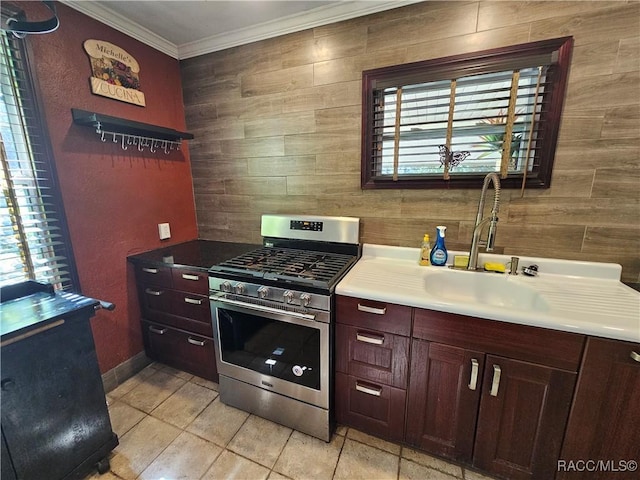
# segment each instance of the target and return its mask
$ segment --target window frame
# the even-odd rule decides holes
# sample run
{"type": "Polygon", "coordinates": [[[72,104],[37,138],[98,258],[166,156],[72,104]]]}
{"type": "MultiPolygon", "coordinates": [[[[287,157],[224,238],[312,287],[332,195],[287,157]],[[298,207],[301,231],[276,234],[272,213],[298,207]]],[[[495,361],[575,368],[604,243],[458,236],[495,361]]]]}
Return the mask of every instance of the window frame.
{"type": "MultiPolygon", "coordinates": [[[[533,42],[404,64],[363,71],[362,82],[361,189],[432,188],[481,188],[485,174],[463,175],[452,176],[448,181],[443,178],[399,178],[395,181],[390,178],[373,178],[373,154],[374,90],[388,86],[421,83],[505,70],[512,70],[525,59],[557,52],[557,60],[554,64],[555,70],[551,91],[545,98],[546,107],[539,135],[544,141],[537,158],[538,166],[533,171],[526,174],[526,188],[550,188],[552,172],[573,44],[573,37],[563,37],[533,42]]],[[[523,174],[511,174],[500,181],[503,188],[522,188],[523,174]]]]}
{"type": "MultiPolygon", "coordinates": [[[[13,72],[19,77],[24,95],[22,100],[33,113],[27,118],[21,116],[25,126],[25,131],[29,138],[34,154],[46,160],[42,162],[46,169],[46,173],[37,176],[37,183],[39,187],[48,189],[49,196],[48,201],[52,206],[50,213],[54,213],[49,221],[58,223],[62,246],[52,246],[56,258],[60,256],[64,257],[66,274],[61,284],[54,284],[54,287],[70,292],[81,293],[81,289],[66,215],[59,182],[56,170],[56,165],[47,122],[44,114],[45,110],[40,96],[41,88],[36,74],[33,60],[34,56],[29,40],[29,36],[22,38],[14,37],[10,32],[6,32],[11,48],[21,56],[18,60],[23,68],[13,72]]],[[[3,19],[10,17],[20,20],[26,20],[26,16],[23,10],[5,1],[0,7],[3,19]]],[[[39,281],[31,276],[31,272],[27,272],[29,279],[39,281]]]]}

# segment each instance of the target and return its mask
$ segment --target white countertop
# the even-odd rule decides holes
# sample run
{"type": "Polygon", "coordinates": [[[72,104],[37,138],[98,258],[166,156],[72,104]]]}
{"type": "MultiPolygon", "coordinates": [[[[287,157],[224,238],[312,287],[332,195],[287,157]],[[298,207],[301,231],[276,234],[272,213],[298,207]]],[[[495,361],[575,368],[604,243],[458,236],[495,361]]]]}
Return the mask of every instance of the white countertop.
{"type": "MultiPolygon", "coordinates": [[[[335,288],[337,294],[489,319],[621,340],[640,342],[640,293],[620,282],[621,266],[609,263],[585,262],[533,257],[520,257],[520,267],[536,264],[540,267],[538,276],[532,277],[484,272],[453,271],[444,267],[418,265],[419,249],[378,245],[364,244],[362,257],[335,288]],[[527,305],[507,301],[500,305],[456,297],[456,292],[442,296],[433,291],[443,287],[434,283],[444,275],[449,279],[474,280],[483,281],[499,290],[518,289],[528,292],[535,291],[536,300],[527,305]],[[464,278],[458,275],[473,275],[464,278]]],[[[507,255],[479,254],[478,266],[488,261],[506,263],[511,259],[507,255]]],[[[453,262],[454,255],[465,255],[469,253],[449,251],[449,263],[453,262]]]]}

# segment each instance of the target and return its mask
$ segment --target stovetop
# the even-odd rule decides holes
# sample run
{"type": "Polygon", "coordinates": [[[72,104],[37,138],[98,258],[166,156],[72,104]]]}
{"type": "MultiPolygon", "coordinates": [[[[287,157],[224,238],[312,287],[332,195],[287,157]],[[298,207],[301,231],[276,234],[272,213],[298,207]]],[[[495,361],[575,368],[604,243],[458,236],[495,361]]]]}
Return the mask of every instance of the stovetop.
{"type": "Polygon", "coordinates": [[[291,248],[271,247],[266,246],[238,256],[214,266],[210,270],[211,275],[222,274],[231,275],[231,278],[248,277],[254,280],[259,279],[269,281],[281,281],[303,287],[307,286],[330,289],[343,275],[357,259],[357,255],[353,255],[291,248]]]}

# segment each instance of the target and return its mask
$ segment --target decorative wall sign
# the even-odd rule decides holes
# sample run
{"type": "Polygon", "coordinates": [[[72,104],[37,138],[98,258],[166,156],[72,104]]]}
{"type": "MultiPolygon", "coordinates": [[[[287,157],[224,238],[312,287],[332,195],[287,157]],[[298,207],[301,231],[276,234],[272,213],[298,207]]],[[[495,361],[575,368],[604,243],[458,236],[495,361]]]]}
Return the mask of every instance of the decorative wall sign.
{"type": "Polygon", "coordinates": [[[146,106],[144,93],[140,89],[139,73],[140,69],[137,61],[123,49],[115,45],[105,41],[90,39],[84,42],[84,48],[91,60],[92,74],[90,80],[92,93],[117,100],[141,106],[146,106]]]}

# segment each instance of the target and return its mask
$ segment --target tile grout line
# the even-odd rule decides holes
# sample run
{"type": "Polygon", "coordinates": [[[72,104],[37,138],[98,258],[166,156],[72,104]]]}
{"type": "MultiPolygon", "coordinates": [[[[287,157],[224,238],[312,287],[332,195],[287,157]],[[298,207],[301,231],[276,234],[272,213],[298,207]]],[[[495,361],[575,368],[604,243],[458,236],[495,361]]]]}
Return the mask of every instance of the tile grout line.
{"type": "MultiPolygon", "coordinates": [[[[146,464],[140,473],[135,478],[140,480],[145,472],[158,458],[164,454],[180,435],[187,433],[220,449],[219,453],[215,455],[203,473],[199,478],[202,479],[221,455],[227,452],[268,470],[267,478],[274,474],[289,478],[274,469],[283,454],[293,435],[294,429],[290,429],[288,436],[272,465],[268,467],[249,457],[228,448],[233,441],[252,416],[260,417],[249,412],[229,440],[223,446],[217,443],[187,430],[203,412],[213,404],[216,400],[220,401],[219,391],[208,386],[198,384],[194,379],[198,377],[192,375],[188,380],[179,375],[175,375],[172,371],[165,371],[151,365],[147,366],[156,371],[142,379],[140,383],[119,398],[111,397],[112,405],[119,402],[143,414],[143,417],[127,429],[122,435],[123,438],[146,418],[150,417],[179,431],[178,435],[164,448],[146,464]],[[160,406],[174,397],[177,392],[187,384],[195,385],[208,390],[215,394],[214,398],[208,402],[186,426],[180,427],[155,416],[153,414],[160,406]],[[184,383],[148,413],[122,399],[129,393],[160,371],[177,379],[184,380],[184,383]]],[[[425,455],[458,467],[462,477],[458,477],[425,462],[418,460],[411,460],[404,456],[405,450],[411,448],[402,444],[390,442],[400,448],[399,453],[397,454],[375,445],[367,443],[366,440],[348,437],[352,429],[346,425],[338,425],[344,429],[344,436],[334,432],[334,437],[339,436],[344,437],[332,472],[331,478],[335,480],[337,469],[343,454],[346,442],[350,440],[358,444],[389,454],[396,456],[398,460],[395,479],[400,480],[401,466],[403,459],[442,474],[463,480],[468,479],[466,468],[442,458],[433,456],[427,453],[425,455]]],[[[112,472],[111,472],[117,479],[128,480],[112,472]]],[[[111,460],[118,453],[114,451],[111,455],[111,460]]],[[[486,480],[493,480],[491,476],[486,480]]],[[[271,422],[277,425],[277,422],[271,422]]]]}
{"type": "MultiPolygon", "coordinates": [[[[285,449],[295,430],[291,428],[291,430],[288,437],[281,450],[273,464],[269,471],[269,474],[267,475],[267,479],[271,474],[273,472],[274,472],[274,468],[276,465],[281,456],[285,449]]],[[[280,472],[275,472],[283,476],[285,475],[278,473],[280,472]]]]}
{"type": "MultiPolygon", "coordinates": [[[[346,429],[344,433],[344,438],[335,464],[331,478],[333,480],[335,477],[337,470],[338,465],[347,439],[347,434],[350,428],[345,426],[346,429]]],[[[338,435],[335,432],[334,435],[338,435]]]]}

